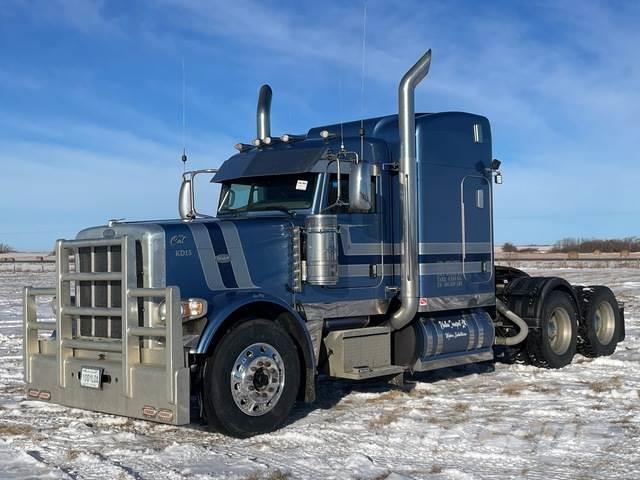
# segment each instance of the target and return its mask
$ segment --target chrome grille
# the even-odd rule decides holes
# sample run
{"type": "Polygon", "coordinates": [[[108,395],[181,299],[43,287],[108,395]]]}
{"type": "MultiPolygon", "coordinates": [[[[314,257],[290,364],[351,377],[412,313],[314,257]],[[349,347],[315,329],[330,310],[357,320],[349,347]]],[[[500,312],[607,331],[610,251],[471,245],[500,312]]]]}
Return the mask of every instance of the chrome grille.
{"type": "MultiPolygon", "coordinates": [[[[120,309],[122,300],[122,284],[121,277],[113,280],[85,280],[76,282],[76,306],[91,308],[109,308],[120,309]]],[[[121,273],[121,245],[109,245],[107,246],[93,246],[79,248],[76,254],[76,271],[82,273],[121,273]]],[[[121,316],[97,316],[81,315],[76,318],[76,331],[80,337],[121,338],[122,332],[122,321],[121,316]]],[[[136,253],[140,254],[139,248],[136,248],[136,253]]]]}

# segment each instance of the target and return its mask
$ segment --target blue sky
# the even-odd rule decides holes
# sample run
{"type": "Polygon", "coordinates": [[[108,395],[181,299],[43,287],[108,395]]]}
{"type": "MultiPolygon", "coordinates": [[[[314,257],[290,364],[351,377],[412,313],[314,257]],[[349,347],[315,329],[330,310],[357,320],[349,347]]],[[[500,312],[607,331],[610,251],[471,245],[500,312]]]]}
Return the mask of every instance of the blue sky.
{"type": "Polygon", "coordinates": [[[71,238],[83,227],[104,223],[110,218],[144,219],[175,217],[182,145],[182,64],[184,60],[186,85],[186,143],[192,168],[216,166],[234,152],[232,145],[255,137],[255,102],[260,83],[273,85],[272,133],[301,133],[318,124],[396,112],[398,79],[426,48],[433,48],[432,71],[417,93],[418,111],[463,110],[486,115],[492,123],[495,156],[503,161],[504,184],[495,190],[495,241],[547,243],[566,236],[605,237],[640,235],[640,206],[636,191],[640,176],[638,119],[640,115],[640,2],[624,1],[438,2],[369,0],[364,107],[360,100],[361,70],[362,1],[237,1],[158,0],[145,2],[72,0],[24,1],[4,0],[0,12],[0,241],[21,249],[51,249],[55,238],[71,238]]]}

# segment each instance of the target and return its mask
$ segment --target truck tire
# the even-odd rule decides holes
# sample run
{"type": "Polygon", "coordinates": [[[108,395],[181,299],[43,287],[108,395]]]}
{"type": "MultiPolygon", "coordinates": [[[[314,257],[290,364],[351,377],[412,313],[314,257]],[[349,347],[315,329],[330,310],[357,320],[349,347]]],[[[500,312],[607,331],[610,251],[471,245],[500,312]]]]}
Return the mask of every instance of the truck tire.
{"type": "Polygon", "coordinates": [[[527,338],[527,355],[532,365],[544,368],[561,368],[571,363],[576,351],[578,331],[578,314],[576,306],[571,296],[560,290],[556,290],[550,293],[543,306],[539,329],[531,330],[527,338]]]}
{"type": "Polygon", "coordinates": [[[580,288],[580,295],[582,302],[582,321],[580,322],[578,343],[577,348],[578,352],[587,357],[607,356],[612,354],[616,348],[622,327],[622,320],[618,303],[613,293],[609,288],[602,286],[580,288]]]}
{"type": "Polygon", "coordinates": [[[217,430],[235,437],[243,438],[276,430],[285,422],[296,400],[300,382],[300,364],[295,344],[284,329],[272,321],[255,318],[247,321],[226,333],[213,353],[206,362],[203,374],[203,404],[208,425],[211,430],[217,430]]]}

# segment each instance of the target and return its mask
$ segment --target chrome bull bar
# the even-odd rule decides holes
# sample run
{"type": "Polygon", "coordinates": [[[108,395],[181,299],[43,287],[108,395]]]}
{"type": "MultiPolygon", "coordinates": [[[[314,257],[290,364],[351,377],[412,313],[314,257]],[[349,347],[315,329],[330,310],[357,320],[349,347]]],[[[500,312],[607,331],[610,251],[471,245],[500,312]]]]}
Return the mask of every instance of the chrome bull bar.
{"type": "Polygon", "coordinates": [[[57,240],[56,245],[56,268],[57,280],[55,288],[24,287],[24,373],[28,396],[74,407],[175,424],[184,424],[190,422],[189,407],[190,400],[189,369],[185,366],[182,320],[180,310],[180,293],[177,287],[153,288],[136,288],[135,242],[126,235],[118,238],[89,240],[57,240]],[[92,307],[73,305],[72,284],[77,290],[78,282],[91,282],[91,295],[93,299],[95,282],[119,282],[121,286],[120,306],[92,307]],[[120,247],[120,271],[80,272],[70,271],[69,255],[78,255],[80,248],[91,249],[91,264],[93,268],[96,247],[120,247]],[[121,338],[80,336],[79,321],[80,316],[95,318],[116,317],[121,319],[121,338]],[[139,314],[139,299],[166,302],[166,324],[143,325],[144,320],[139,314]],[[101,368],[115,379],[95,390],[80,386],[80,372],[83,367],[101,368]],[[37,320],[36,298],[42,296],[55,296],[56,322],[37,320]],[[39,338],[39,330],[55,330],[56,334],[50,338],[39,338]],[[150,343],[143,340],[154,339],[155,355],[150,357],[147,349],[150,343]],[[74,321],[78,327],[74,330],[74,321]]]}

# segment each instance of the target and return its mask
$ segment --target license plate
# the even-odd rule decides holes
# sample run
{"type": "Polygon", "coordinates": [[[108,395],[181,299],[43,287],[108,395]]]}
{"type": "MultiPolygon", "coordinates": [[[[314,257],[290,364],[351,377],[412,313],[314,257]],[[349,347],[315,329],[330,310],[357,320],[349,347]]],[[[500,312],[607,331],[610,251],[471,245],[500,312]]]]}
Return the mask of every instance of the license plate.
{"type": "Polygon", "coordinates": [[[80,386],[84,387],[96,389],[100,389],[101,388],[103,369],[101,368],[96,368],[82,367],[81,369],[80,382],[80,386]]]}

